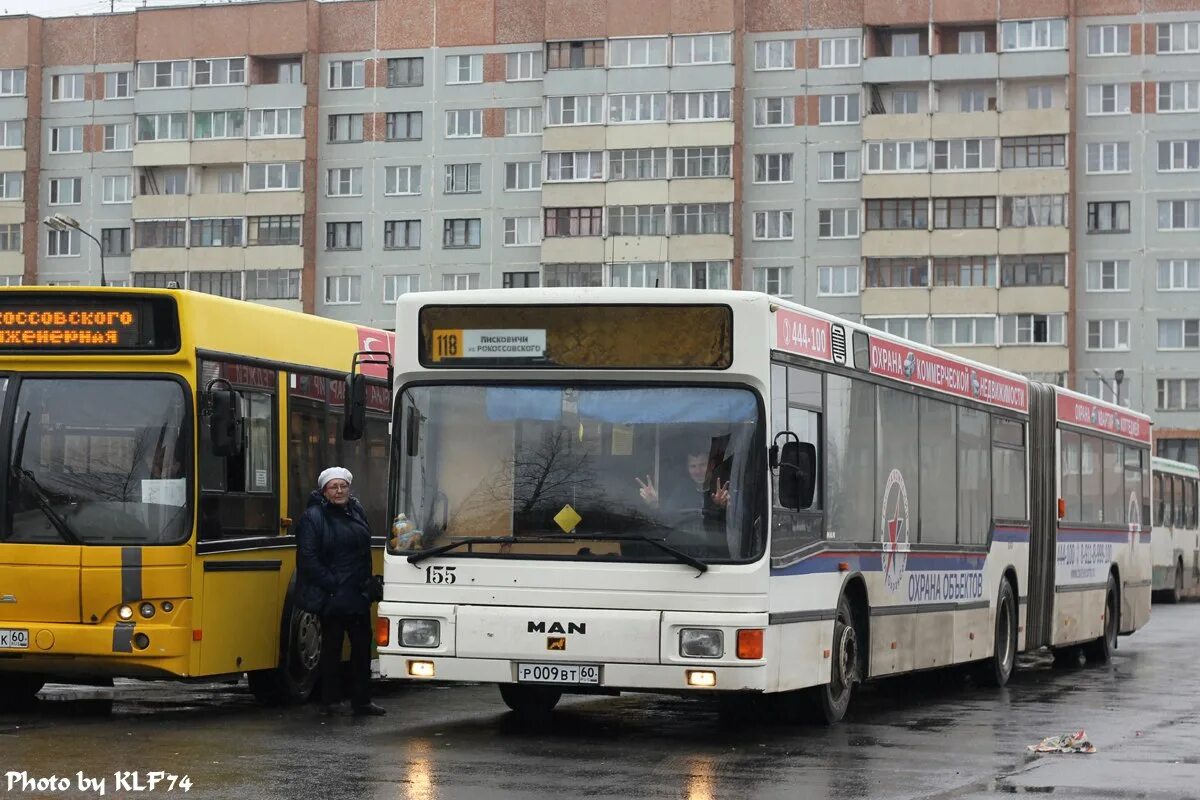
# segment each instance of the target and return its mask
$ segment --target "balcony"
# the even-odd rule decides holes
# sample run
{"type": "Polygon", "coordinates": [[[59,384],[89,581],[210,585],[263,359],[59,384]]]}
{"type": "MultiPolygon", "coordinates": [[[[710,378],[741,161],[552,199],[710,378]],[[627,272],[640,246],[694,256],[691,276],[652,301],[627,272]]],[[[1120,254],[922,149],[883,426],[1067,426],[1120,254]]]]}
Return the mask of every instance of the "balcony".
{"type": "Polygon", "coordinates": [[[994,171],[985,171],[939,172],[933,174],[931,182],[931,195],[935,197],[956,197],[989,196],[997,194],[998,186],[998,172],[994,171]]]}
{"type": "Polygon", "coordinates": [[[695,179],[677,179],[669,182],[668,199],[670,203],[731,203],[734,199],[734,181],[729,178],[699,178],[695,179]]]}
{"type": "Polygon", "coordinates": [[[861,252],[864,257],[893,257],[899,255],[928,255],[930,251],[930,233],[926,230],[872,230],[863,233],[861,239],[861,252]]]}
{"type": "Polygon", "coordinates": [[[669,242],[669,260],[676,261],[731,260],[734,255],[733,236],[724,234],[701,234],[697,235],[682,235],[672,236],[669,242]]]}
{"type": "Polygon", "coordinates": [[[1066,109],[1046,109],[1044,110],[1022,110],[1004,111],[999,116],[999,132],[1001,136],[1030,136],[1056,134],[1068,134],[1070,125],[1070,115],[1066,109]]]}
{"type": "Polygon", "coordinates": [[[997,245],[997,230],[993,228],[975,228],[973,229],[939,229],[932,232],[930,238],[930,252],[936,256],[966,256],[995,253],[997,245]]]}
{"type": "Polygon", "coordinates": [[[601,263],[605,261],[605,240],[599,236],[579,236],[577,237],[548,237],[542,240],[541,255],[541,263],[601,263]]]}
{"type": "Polygon", "coordinates": [[[869,83],[906,83],[929,82],[931,75],[930,57],[923,55],[917,56],[880,56],[867,58],[863,62],[863,81],[869,83]]]}
{"type": "Polygon", "coordinates": [[[1070,189],[1069,171],[1063,167],[1053,168],[1005,169],[999,173],[999,195],[1015,195],[1066,194],[1070,189]]]}
{"type": "Polygon", "coordinates": [[[1005,314],[1020,313],[1062,313],[1068,311],[1070,301],[1069,290],[1062,286],[1019,286],[1017,287],[1004,287],[999,290],[999,313],[1005,314]]]}
{"type": "Polygon", "coordinates": [[[1065,50],[1046,50],[1044,51],[1028,51],[1001,53],[999,59],[999,77],[1003,79],[1021,78],[1069,74],[1069,52],[1065,50]]]}
{"type": "Polygon", "coordinates": [[[141,194],[133,197],[132,210],[132,219],[174,219],[185,218],[189,216],[190,198],[188,194],[141,194]]]}
{"type": "Polygon", "coordinates": [[[994,80],[998,75],[998,56],[994,53],[979,53],[975,54],[942,54],[933,56],[932,77],[934,81],[957,80],[994,80]]]}
{"type": "Polygon", "coordinates": [[[929,290],[923,287],[905,288],[864,288],[861,294],[861,307],[863,315],[874,316],[878,315],[899,316],[929,316],[931,307],[929,290]]]}
{"type": "Polygon", "coordinates": [[[1045,373],[1064,372],[1068,370],[1068,351],[1065,345],[1033,345],[1029,346],[1007,346],[999,348],[999,357],[998,366],[1007,370],[1024,373],[1045,373]]]}
{"type": "Polygon", "coordinates": [[[978,111],[976,112],[940,112],[932,115],[931,128],[931,139],[945,139],[986,137],[997,137],[999,128],[997,111],[978,111]]]}
{"type": "Polygon", "coordinates": [[[903,141],[912,140],[926,140],[931,138],[931,116],[927,114],[902,114],[870,113],[863,118],[863,139],[868,141],[891,140],[903,141]]]}
{"type": "Polygon", "coordinates": [[[629,181],[613,181],[605,184],[605,197],[604,204],[612,206],[625,205],[639,205],[668,204],[669,186],[667,180],[631,180],[629,181]]]}
{"type": "Polygon", "coordinates": [[[608,149],[624,149],[666,147],[669,142],[669,129],[667,123],[648,123],[646,124],[626,124],[610,125],[605,129],[606,145],[608,149]]]}
{"type": "Polygon", "coordinates": [[[917,173],[879,174],[864,174],[862,178],[862,193],[864,198],[917,197],[930,197],[930,176],[928,172],[917,173]]]}
{"type": "Polygon", "coordinates": [[[997,307],[997,291],[994,287],[984,286],[961,287],[955,286],[941,286],[930,289],[930,307],[933,314],[995,314],[997,307]]]}
{"type": "Polygon", "coordinates": [[[656,262],[663,261],[668,247],[668,239],[664,236],[613,236],[608,239],[605,245],[606,260],[612,262],[656,262]]]}
{"type": "Polygon", "coordinates": [[[541,189],[541,205],[548,208],[565,207],[598,207],[606,204],[605,193],[605,183],[598,181],[588,182],[543,182],[541,189]]]}
{"type": "Polygon", "coordinates": [[[1070,251],[1070,234],[1067,227],[1048,227],[1002,228],[999,233],[999,253],[1006,254],[1047,253],[1064,253],[1070,251]]]}

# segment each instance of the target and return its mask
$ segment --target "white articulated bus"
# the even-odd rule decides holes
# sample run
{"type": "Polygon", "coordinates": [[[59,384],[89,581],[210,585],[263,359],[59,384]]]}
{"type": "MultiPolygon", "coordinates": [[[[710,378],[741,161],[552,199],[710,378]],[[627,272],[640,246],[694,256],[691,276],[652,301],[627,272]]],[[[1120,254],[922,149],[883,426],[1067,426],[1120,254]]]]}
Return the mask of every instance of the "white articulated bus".
{"type": "Polygon", "coordinates": [[[1200,484],[1200,469],[1191,464],[1155,457],[1152,461],[1155,499],[1152,536],[1153,562],[1153,591],[1168,602],[1178,602],[1182,597],[1194,595],[1200,587],[1200,522],[1198,518],[1198,488],[1200,484]]]}
{"type": "Polygon", "coordinates": [[[827,722],[843,717],[855,685],[868,678],[976,661],[978,679],[1002,686],[1012,673],[1017,652],[1049,645],[1059,653],[1107,659],[1118,638],[1147,622],[1150,605],[1150,420],[1144,416],[761,294],[748,292],[605,288],[419,293],[399,302],[390,497],[395,523],[385,563],[385,592],[377,638],[384,677],[498,683],[505,702],[520,714],[546,713],[564,692],[706,692],[741,706],[747,695],[769,693],[806,701],[827,722]]]}

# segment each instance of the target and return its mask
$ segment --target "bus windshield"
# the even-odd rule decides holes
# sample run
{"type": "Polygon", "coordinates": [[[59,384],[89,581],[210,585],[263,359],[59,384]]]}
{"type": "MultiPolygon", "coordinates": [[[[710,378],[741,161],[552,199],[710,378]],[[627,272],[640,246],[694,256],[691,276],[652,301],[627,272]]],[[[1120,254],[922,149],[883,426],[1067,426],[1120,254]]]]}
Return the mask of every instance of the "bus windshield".
{"type": "Polygon", "coordinates": [[[184,542],[190,532],[190,432],[183,385],[168,379],[103,379],[58,377],[21,379],[14,388],[12,378],[5,382],[8,390],[18,392],[9,423],[11,442],[8,460],[5,529],[0,531],[0,541],[59,544],[166,544],[184,542]]]}
{"type": "Polygon", "coordinates": [[[682,386],[626,388],[544,384],[534,386],[426,385],[407,389],[399,399],[396,443],[399,466],[394,509],[405,515],[413,530],[402,524],[389,539],[392,552],[413,552],[476,537],[492,540],[457,549],[454,553],[669,562],[671,554],[637,539],[654,538],[707,563],[752,560],[761,554],[765,537],[761,474],[765,473],[758,398],[747,389],[682,386]]]}

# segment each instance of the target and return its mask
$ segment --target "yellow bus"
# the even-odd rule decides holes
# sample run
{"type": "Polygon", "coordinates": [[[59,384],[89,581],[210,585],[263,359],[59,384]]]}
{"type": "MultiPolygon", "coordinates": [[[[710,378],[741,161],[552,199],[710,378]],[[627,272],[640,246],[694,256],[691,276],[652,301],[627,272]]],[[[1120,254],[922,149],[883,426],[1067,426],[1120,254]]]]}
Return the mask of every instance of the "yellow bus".
{"type": "Polygon", "coordinates": [[[29,287],[0,290],[0,443],[7,461],[0,502],[0,705],[28,702],[46,682],[86,682],[115,677],[182,679],[247,674],[252,691],[263,701],[304,701],[317,681],[320,621],[293,606],[295,530],[320,470],[335,463],[350,467],[381,549],[384,542],[391,333],[187,291],[29,287]],[[347,371],[363,361],[352,395],[365,409],[364,435],[350,442],[342,435],[347,371]]]}

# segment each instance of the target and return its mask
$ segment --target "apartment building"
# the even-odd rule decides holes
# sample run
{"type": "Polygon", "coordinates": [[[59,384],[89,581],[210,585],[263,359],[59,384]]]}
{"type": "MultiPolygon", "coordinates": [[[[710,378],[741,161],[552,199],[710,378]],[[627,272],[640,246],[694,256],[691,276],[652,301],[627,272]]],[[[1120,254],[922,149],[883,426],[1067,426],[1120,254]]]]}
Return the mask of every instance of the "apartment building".
{"type": "Polygon", "coordinates": [[[101,247],[110,283],[177,285],[388,327],[400,293],[443,288],[625,285],[763,289],[995,365],[1119,399],[1157,416],[1162,453],[1200,461],[1200,145],[1199,1],[1193,0],[858,0],[851,2],[780,0],[270,0],[63,19],[0,18],[0,282],[96,283],[101,247]],[[37,226],[56,211],[76,218],[100,243],[37,226]]]}

